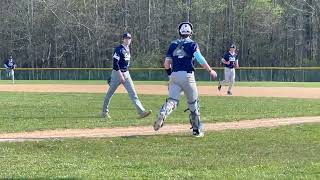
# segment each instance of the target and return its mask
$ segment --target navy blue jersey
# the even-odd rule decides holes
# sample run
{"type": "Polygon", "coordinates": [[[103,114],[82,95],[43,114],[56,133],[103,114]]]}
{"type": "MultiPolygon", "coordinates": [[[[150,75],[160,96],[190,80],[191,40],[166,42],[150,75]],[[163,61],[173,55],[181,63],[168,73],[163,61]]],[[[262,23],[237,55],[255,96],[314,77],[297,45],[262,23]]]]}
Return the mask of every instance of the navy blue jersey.
{"type": "Polygon", "coordinates": [[[230,54],[229,50],[228,52],[225,53],[223,58],[224,58],[225,61],[229,61],[231,63],[229,64],[223,64],[226,66],[224,67],[233,68],[235,67],[235,63],[237,59],[237,54],[235,53],[234,55],[230,54]]]}
{"type": "Polygon", "coordinates": [[[130,54],[130,49],[125,47],[125,46],[121,44],[121,45],[116,48],[114,52],[113,59],[113,69],[117,71],[120,70],[123,72],[127,71],[130,64],[131,55],[130,54]]]}
{"type": "Polygon", "coordinates": [[[12,58],[8,58],[10,59],[6,59],[4,62],[5,68],[7,68],[14,69],[15,63],[12,58]]]}
{"type": "Polygon", "coordinates": [[[172,70],[173,72],[182,71],[194,71],[194,56],[193,54],[197,51],[199,51],[198,44],[194,41],[188,38],[186,39],[179,39],[172,42],[167,52],[166,57],[172,59],[172,70]]]}

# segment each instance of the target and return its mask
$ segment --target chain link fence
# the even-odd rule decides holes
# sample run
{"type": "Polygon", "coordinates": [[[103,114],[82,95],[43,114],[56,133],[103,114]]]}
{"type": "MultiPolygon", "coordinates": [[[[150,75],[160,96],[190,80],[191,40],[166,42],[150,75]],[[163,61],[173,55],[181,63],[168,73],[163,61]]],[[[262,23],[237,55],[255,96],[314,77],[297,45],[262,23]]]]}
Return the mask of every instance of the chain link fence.
{"type": "MultiPolygon", "coordinates": [[[[320,82],[320,67],[282,67],[242,67],[236,70],[236,81],[270,81],[293,82],[320,82]]],[[[112,69],[110,68],[17,68],[15,71],[15,78],[18,80],[105,80],[110,76],[112,69]]],[[[136,81],[166,81],[168,78],[166,72],[161,68],[131,68],[130,73],[132,77],[136,81]]],[[[197,80],[206,81],[211,80],[208,74],[205,70],[200,68],[196,68],[195,74],[197,80]]],[[[219,80],[222,80],[224,76],[224,72],[223,68],[213,68],[217,71],[219,80]]],[[[5,69],[1,68],[0,71],[0,80],[7,79],[5,69]]]]}

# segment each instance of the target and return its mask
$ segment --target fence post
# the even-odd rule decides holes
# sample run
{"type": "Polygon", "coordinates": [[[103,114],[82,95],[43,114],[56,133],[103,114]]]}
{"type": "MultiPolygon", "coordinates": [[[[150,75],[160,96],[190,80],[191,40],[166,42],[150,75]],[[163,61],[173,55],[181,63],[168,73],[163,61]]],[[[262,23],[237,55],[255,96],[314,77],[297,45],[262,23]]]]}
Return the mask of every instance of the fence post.
{"type": "Polygon", "coordinates": [[[91,80],[90,74],[92,74],[90,72],[92,71],[88,70],[89,71],[89,75],[88,80],[91,80]]]}
{"type": "Polygon", "coordinates": [[[272,82],[273,80],[273,69],[271,67],[271,78],[270,78],[272,82]]]}

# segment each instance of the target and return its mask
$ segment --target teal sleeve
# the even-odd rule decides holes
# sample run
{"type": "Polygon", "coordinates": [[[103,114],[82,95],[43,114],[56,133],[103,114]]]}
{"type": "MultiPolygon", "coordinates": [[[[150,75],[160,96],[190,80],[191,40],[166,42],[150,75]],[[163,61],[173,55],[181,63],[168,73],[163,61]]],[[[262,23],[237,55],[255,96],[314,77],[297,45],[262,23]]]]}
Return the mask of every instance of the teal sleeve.
{"type": "Polygon", "coordinates": [[[202,55],[200,51],[196,51],[194,54],[194,56],[198,62],[198,63],[202,65],[206,63],[206,61],[204,57],[202,55]]]}

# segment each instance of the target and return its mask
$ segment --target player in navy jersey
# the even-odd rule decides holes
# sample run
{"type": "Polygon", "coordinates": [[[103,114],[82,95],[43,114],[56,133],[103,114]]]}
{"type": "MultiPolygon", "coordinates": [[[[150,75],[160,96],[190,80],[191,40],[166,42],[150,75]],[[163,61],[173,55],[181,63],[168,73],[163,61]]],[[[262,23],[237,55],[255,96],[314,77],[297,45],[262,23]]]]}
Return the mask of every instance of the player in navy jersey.
{"type": "Polygon", "coordinates": [[[190,111],[189,119],[192,127],[192,132],[194,136],[198,137],[202,137],[204,134],[203,130],[203,125],[200,119],[200,109],[197,88],[194,73],[194,61],[195,59],[202,67],[206,69],[212,78],[214,80],[217,76],[216,72],[209,66],[205,59],[202,55],[200,51],[197,43],[191,39],[191,37],[193,30],[193,25],[189,22],[182,22],[178,27],[180,38],[172,42],[167,52],[166,57],[164,63],[164,67],[168,74],[169,78],[169,96],[166,101],[166,102],[161,108],[156,120],[154,124],[154,130],[157,131],[162,127],[165,120],[169,115],[173,111],[177,108],[180,100],[180,92],[183,91],[187,99],[188,106],[188,110],[190,111]]]}
{"type": "Polygon", "coordinates": [[[235,68],[239,68],[239,65],[236,52],[236,46],[235,44],[231,44],[229,48],[229,51],[225,53],[223,58],[221,60],[225,67],[224,68],[224,73],[225,79],[218,84],[218,90],[220,91],[222,87],[225,83],[228,83],[228,89],[227,93],[228,95],[232,95],[232,88],[234,84],[235,80],[235,68]]]}
{"type": "Polygon", "coordinates": [[[110,118],[109,111],[108,106],[109,108],[110,101],[113,95],[120,84],[123,84],[127,91],[138,112],[139,116],[139,118],[143,118],[146,117],[151,114],[151,110],[147,111],[145,110],[140,101],[138,97],[132,80],[129,71],[129,67],[131,58],[130,49],[129,47],[131,43],[131,34],[129,33],[124,33],[123,35],[122,44],[117,47],[114,52],[113,57],[113,68],[110,81],[109,84],[109,88],[104,101],[102,112],[102,117],[105,118],[110,118]]]}
{"type": "Polygon", "coordinates": [[[8,78],[11,78],[13,83],[14,83],[14,69],[16,68],[16,64],[15,61],[14,61],[12,56],[8,56],[10,57],[4,61],[4,68],[6,68],[6,73],[8,78]]]}

